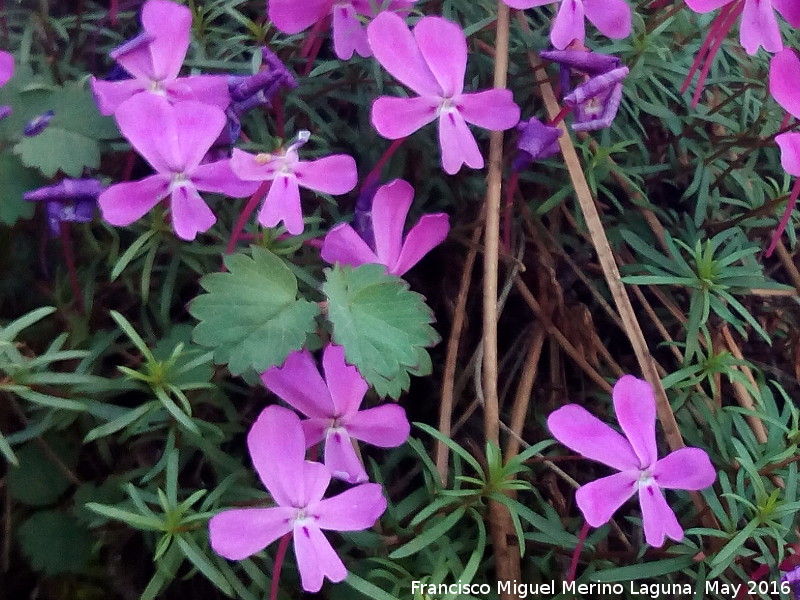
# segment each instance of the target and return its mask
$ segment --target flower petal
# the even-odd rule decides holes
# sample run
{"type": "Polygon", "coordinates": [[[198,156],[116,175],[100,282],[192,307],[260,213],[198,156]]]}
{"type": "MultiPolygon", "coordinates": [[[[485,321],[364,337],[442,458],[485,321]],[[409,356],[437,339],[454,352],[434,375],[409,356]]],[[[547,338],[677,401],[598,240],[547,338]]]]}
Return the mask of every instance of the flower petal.
{"type": "Polygon", "coordinates": [[[512,8],[518,9],[522,10],[534,7],[552,3],[558,0],[504,0],[505,3],[512,8]]]}
{"type": "Polygon", "coordinates": [[[653,472],[653,476],[658,486],[669,489],[702,490],[712,485],[716,478],[716,472],[706,452],[700,448],[686,447],[672,452],[656,463],[653,472]]]}
{"type": "Polygon", "coordinates": [[[779,104],[796,118],[800,118],[800,88],[797,84],[800,79],[800,60],[794,50],[787,48],[775,55],[771,61],[769,83],[770,93],[779,104]]]}
{"type": "Polygon", "coordinates": [[[371,122],[381,136],[388,139],[397,139],[407,136],[435,120],[439,103],[437,99],[430,97],[422,96],[410,98],[397,98],[384,96],[376,99],[373,103],[371,113],[371,122]]]}
{"type": "Polygon", "coordinates": [[[153,74],[157,80],[174,79],[178,75],[189,46],[192,21],[192,15],[189,8],[168,0],[148,0],[142,10],[141,18],[143,27],[146,32],[153,35],[154,39],[150,44],[150,50],[153,61],[153,74]]]}
{"type": "Polygon", "coordinates": [[[151,93],[138,94],[126,101],[117,108],[115,115],[120,130],[132,145],[157,171],[165,173],[178,173],[184,171],[183,154],[181,144],[182,132],[179,128],[175,110],[165,98],[151,93]]]}
{"type": "Polygon", "coordinates": [[[374,483],[366,483],[349,489],[342,493],[309,506],[308,511],[316,516],[316,524],[322,529],[340,531],[358,531],[372,527],[385,510],[387,505],[381,485],[374,483]]]}
{"type": "Polygon", "coordinates": [[[419,221],[409,232],[404,241],[401,253],[394,265],[389,272],[400,277],[404,274],[418,262],[431,250],[445,240],[449,232],[449,216],[443,213],[423,215],[419,221]]]}
{"type": "Polygon", "coordinates": [[[224,194],[233,197],[242,197],[254,194],[260,185],[254,181],[243,181],[232,171],[230,158],[216,162],[201,164],[191,172],[191,180],[198,190],[224,194]]]}
{"type": "Polygon", "coordinates": [[[800,133],[786,133],[775,136],[775,140],[781,150],[781,162],[785,171],[791,175],[800,176],[800,133]]]}
{"type": "Polygon", "coordinates": [[[322,419],[329,419],[334,417],[335,407],[331,398],[328,387],[323,379],[311,354],[308,350],[294,351],[287,357],[282,367],[272,367],[261,375],[262,381],[266,387],[294,408],[308,417],[322,419]]]}
{"type": "Polygon", "coordinates": [[[439,118],[439,140],[442,153],[442,164],[445,172],[452,175],[458,172],[463,164],[476,169],[484,167],[484,161],[474,137],[468,128],[461,114],[456,110],[441,111],[439,118]]]}
{"type": "Polygon", "coordinates": [[[304,228],[299,190],[296,178],[293,174],[281,174],[276,177],[273,182],[258,216],[259,223],[265,227],[276,227],[279,222],[283,221],[288,232],[293,235],[301,234],[304,228]]]}
{"type": "Polygon", "coordinates": [[[294,543],[294,551],[303,589],[308,592],[317,592],[321,589],[324,577],[333,582],[343,581],[347,576],[347,571],[343,563],[318,526],[309,519],[296,522],[293,535],[294,543]]]}
{"type": "Polygon", "coordinates": [[[460,94],[463,89],[467,58],[467,46],[465,36],[460,26],[441,17],[428,16],[421,19],[416,25],[413,33],[420,51],[428,67],[433,74],[440,86],[444,97],[452,97],[460,94]]]}
{"type": "Polygon", "coordinates": [[[179,238],[189,241],[194,240],[198,234],[206,231],[212,227],[216,221],[216,217],[193,185],[185,184],[173,187],[171,198],[171,210],[173,229],[179,238]]]}
{"type": "Polygon", "coordinates": [[[372,54],[368,43],[366,29],[357,18],[355,9],[352,4],[341,4],[333,7],[333,20],[332,24],[334,48],[337,57],[342,60],[349,60],[355,52],[364,57],[368,57],[372,54]]]}
{"type": "Polygon", "coordinates": [[[319,443],[324,440],[326,432],[331,423],[331,418],[311,418],[301,422],[306,442],[306,447],[309,448],[319,443]]]}
{"type": "Polygon", "coordinates": [[[394,77],[419,95],[441,97],[442,89],[423,56],[416,40],[403,18],[392,12],[383,11],[368,26],[368,40],[375,59],[394,77]]]}
{"type": "Polygon", "coordinates": [[[580,487],[576,492],[576,502],[586,521],[591,527],[599,527],[608,522],[616,511],[635,493],[639,473],[630,471],[619,473],[593,481],[580,487]]]}
{"type": "Polygon", "coordinates": [[[193,101],[216,107],[222,110],[226,109],[230,103],[230,94],[228,88],[228,76],[216,75],[197,75],[186,77],[178,78],[164,84],[167,95],[172,102],[193,101]]]}
{"type": "Polygon", "coordinates": [[[144,82],[136,79],[132,79],[116,81],[108,81],[97,79],[91,76],[90,81],[95,101],[101,114],[106,116],[114,114],[118,107],[127,100],[136,95],[145,91],[146,87],[144,82]]]}
{"type": "Polygon", "coordinates": [[[681,541],[683,537],[683,531],[674,513],[667,503],[661,491],[657,485],[652,484],[639,487],[639,499],[642,512],[643,527],[647,543],[654,547],[662,547],[666,535],[676,541],[681,541]]]}
{"type": "Polygon", "coordinates": [[[181,157],[184,170],[190,172],[198,166],[227,123],[227,118],[221,109],[205,104],[197,102],[188,101],[178,103],[173,106],[177,130],[180,138],[181,157]]]}
{"type": "Polygon", "coordinates": [[[218,554],[230,560],[242,560],[262,550],[279,538],[293,530],[293,519],[297,511],[294,507],[280,507],[239,509],[227,510],[212,517],[209,522],[210,543],[213,550],[218,554]]]}
{"type": "Polygon", "coordinates": [[[380,406],[360,411],[345,420],[345,427],[351,437],[379,447],[387,448],[401,446],[407,439],[410,432],[410,426],[404,409],[397,404],[385,404],[380,406]]]}
{"type": "Polygon", "coordinates": [[[315,504],[321,500],[330,483],[331,477],[329,470],[326,466],[318,462],[305,461],[302,466],[301,477],[297,483],[300,490],[299,502],[299,506],[306,507],[310,504],[315,504]]]}
{"type": "Polygon", "coordinates": [[[332,477],[354,484],[368,481],[368,476],[363,465],[357,455],[351,439],[346,430],[341,428],[329,428],[326,433],[324,456],[324,462],[332,477]]]}
{"type": "Polygon", "coordinates": [[[575,404],[569,404],[551,413],[547,420],[547,425],[555,439],[572,450],[588,458],[622,471],[639,469],[640,461],[628,440],[580,406],[575,404]]]}
{"type": "Polygon", "coordinates": [[[336,195],[344,194],[354,189],[359,180],[355,161],[352,156],[341,154],[336,154],[310,161],[298,161],[292,168],[299,186],[316,191],[336,195]]]}
{"type": "Polygon", "coordinates": [[[626,38],[631,33],[631,6],[624,0],[583,0],[586,17],[593,23],[602,34],[613,39],[619,39],[626,38]]]}
{"type": "Polygon", "coordinates": [[[555,48],[562,50],[571,44],[573,40],[584,41],[585,37],[584,8],[582,0],[562,0],[561,6],[557,14],[551,30],[550,37],[552,43],[555,48]]]}
{"type": "Polygon", "coordinates": [[[135,182],[125,182],[110,186],[98,197],[98,202],[103,218],[109,223],[116,226],[126,226],[141,218],[146,214],[168,195],[170,182],[165,176],[157,174],[135,182]]]}
{"type": "Polygon", "coordinates": [[[372,207],[372,225],[378,262],[387,266],[391,270],[399,257],[403,246],[402,236],[406,218],[413,200],[414,190],[410,184],[404,180],[397,179],[379,188],[374,195],[372,207]]]}
{"type": "Polygon", "coordinates": [[[262,181],[274,179],[281,167],[281,160],[278,158],[273,158],[264,162],[259,156],[234,148],[232,152],[231,161],[231,167],[234,172],[240,179],[248,181],[262,181]]]}
{"type": "Polygon", "coordinates": [[[763,0],[745,0],[740,22],[740,42],[748,54],[755,55],[761,45],[768,52],[777,52],[783,49],[783,44],[779,26],[771,1],[763,0]]]}
{"type": "Polygon", "coordinates": [[[321,251],[321,258],[331,264],[338,263],[355,267],[365,264],[381,262],[367,244],[349,224],[343,223],[332,228],[325,237],[321,251]]]}
{"type": "Polygon", "coordinates": [[[622,429],[640,461],[639,467],[646,469],[655,464],[658,458],[655,431],[656,409],[655,398],[653,390],[649,383],[630,375],[625,375],[615,383],[612,393],[615,412],[622,429]]]}
{"type": "Polygon", "coordinates": [[[800,4],[795,0],[772,0],[773,6],[792,27],[796,28],[800,27],[800,4]]]}
{"type": "Polygon", "coordinates": [[[154,80],[152,54],[149,47],[155,36],[145,31],[138,35],[109,52],[109,56],[135,78],[149,83],[154,80]]]}
{"type": "Polygon", "coordinates": [[[712,11],[732,2],[734,0],[685,0],[690,9],[699,13],[704,13],[712,11]]]}
{"type": "Polygon", "coordinates": [[[264,409],[252,426],[247,436],[247,445],[254,466],[261,480],[278,505],[286,506],[302,507],[302,484],[298,487],[298,473],[302,473],[304,468],[306,445],[299,417],[292,411],[281,406],[273,405],[264,409]]]}
{"type": "Polygon", "coordinates": [[[328,14],[331,4],[330,0],[305,0],[301,2],[294,0],[268,0],[269,20],[282,32],[292,34],[302,31],[318,21],[328,14]]]}
{"type": "Polygon", "coordinates": [[[512,92],[506,89],[491,89],[474,93],[463,94],[457,104],[457,108],[466,122],[492,131],[505,130],[518,125],[520,118],[520,109],[514,102],[512,92]]]}
{"type": "Polygon", "coordinates": [[[344,348],[334,344],[329,344],[324,350],[322,362],[328,389],[335,409],[334,417],[340,417],[355,414],[358,410],[369,386],[356,368],[346,363],[344,348]]]}
{"type": "Polygon", "coordinates": [[[12,78],[14,71],[14,58],[12,54],[4,51],[0,51],[0,86],[4,85],[12,78]]]}

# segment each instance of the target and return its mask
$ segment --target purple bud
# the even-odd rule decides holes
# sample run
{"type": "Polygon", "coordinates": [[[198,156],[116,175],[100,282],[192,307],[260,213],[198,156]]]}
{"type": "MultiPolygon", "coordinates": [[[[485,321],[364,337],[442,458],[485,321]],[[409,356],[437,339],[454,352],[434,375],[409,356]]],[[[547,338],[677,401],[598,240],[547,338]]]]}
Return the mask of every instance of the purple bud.
{"type": "Polygon", "coordinates": [[[540,52],[540,57],[558,64],[562,66],[592,75],[605,73],[620,66],[621,60],[615,56],[579,50],[553,50],[540,52]]]}
{"type": "Polygon", "coordinates": [[[376,180],[368,183],[361,189],[356,202],[354,214],[353,228],[374,252],[375,244],[371,213],[374,196],[379,186],[376,180]]]}
{"type": "Polygon", "coordinates": [[[230,106],[233,113],[240,117],[256,107],[263,106],[271,107],[271,104],[264,92],[261,91],[242,101],[235,102],[230,106]]]}
{"type": "Polygon", "coordinates": [[[49,228],[54,236],[60,234],[60,223],[65,222],[90,222],[93,218],[97,197],[105,190],[105,186],[98,180],[86,178],[87,179],[65,179],[57,184],[36,189],[25,193],[23,198],[27,201],[45,201],[49,228]]]}
{"type": "Polygon", "coordinates": [[[561,129],[543,123],[535,117],[516,126],[521,135],[517,144],[518,151],[513,160],[512,167],[515,171],[520,171],[536,161],[548,158],[559,152],[558,138],[561,134],[561,129]]]}
{"type": "Polygon", "coordinates": [[[30,137],[36,136],[42,133],[47,127],[55,115],[54,110],[50,110],[34,118],[26,124],[23,130],[23,135],[30,137]]]}
{"type": "Polygon", "coordinates": [[[242,101],[247,99],[254,94],[267,88],[274,88],[277,92],[277,87],[280,87],[281,74],[271,70],[262,70],[254,75],[246,78],[245,81],[230,89],[232,99],[235,101],[242,101]]]}
{"type": "Polygon", "coordinates": [[[576,131],[588,131],[600,129],[607,127],[612,123],[620,104],[623,90],[622,81],[628,74],[628,68],[623,66],[603,74],[594,76],[584,83],[580,85],[571,93],[564,97],[564,102],[575,110],[575,120],[572,128],[576,131]]]}
{"type": "Polygon", "coordinates": [[[281,60],[271,51],[265,46],[261,48],[261,50],[263,63],[267,65],[269,71],[280,73],[281,77],[282,86],[287,89],[296,89],[299,85],[295,78],[281,60]]]}
{"type": "Polygon", "coordinates": [[[109,56],[116,61],[119,61],[120,57],[135,51],[141,50],[147,47],[156,38],[153,34],[143,31],[143,32],[110,51],[109,56]]]}
{"type": "Polygon", "coordinates": [[[795,569],[786,573],[781,577],[780,582],[783,583],[789,583],[796,597],[800,597],[800,567],[796,567],[795,569]]]}
{"type": "Polygon", "coordinates": [[[12,107],[8,105],[4,105],[0,106],[0,120],[2,120],[9,116],[13,111],[12,107]]]}

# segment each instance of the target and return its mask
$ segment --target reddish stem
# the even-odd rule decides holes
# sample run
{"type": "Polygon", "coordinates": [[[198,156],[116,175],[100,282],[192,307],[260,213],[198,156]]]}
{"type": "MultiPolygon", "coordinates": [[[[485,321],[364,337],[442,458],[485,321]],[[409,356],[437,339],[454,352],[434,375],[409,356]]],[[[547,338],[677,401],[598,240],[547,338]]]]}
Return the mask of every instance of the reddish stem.
{"type": "Polygon", "coordinates": [[[78,309],[81,314],[85,314],[85,308],[82,294],[77,275],[71,234],[70,223],[62,221],[60,224],[60,238],[65,260],[68,270],[70,283],[78,309]]]}
{"type": "Polygon", "coordinates": [[[589,523],[584,523],[580,532],[578,543],[575,548],[572,556],[569,571],[567,577],[567,582],[570,583],[574,581],[576,574],[579,558],[581,553],[590,529],[589,523]]]}
{"type": "Polygon", "coordinates": [[[267,180],[262,182],[254,194],[250,198],[238,218],[234,227],[226,250],[226,254],[232,254],[238,241],[247,222],[258,205],[260,201],[266,194],[271,186],[271,180],[267,180]]]}
{"type": "Polygon", "coordinates": [[[134,168],[137,154],[134,150],[130,150],[128,154],[127,159],[123,173],[122,181],[128,181],[131,179],[133,168],[134,168]]]}
{"type": "Polygon", "coordinates": [[[324,25],[326,20],[325,18],[317,20],[305,38],[300,50],[300,57],[307,57],[317,38],[320,31],[324,25]]]}
{"type": "Polygon", "coordinates": [[[709,47],[717,38],[721,26],[733,8],[732,3],[724,6],[715,20],[712,25],[697,54],[680,90],[681,94],[685,93],[691,83],[695,73],[703,62],[704,55],[709,61],[711,57],[707,57],[709,47]]]}
{"type": "Polygon", "coordinates": [[[556,116],[547,123],[548,125],[552,126],[556,126],[565,119],[567,115],[568,115],[572,112],[573,108],[568,105],[564,105],[556,116]]]}
{"type": "Polygon", "coordinates": [[[773,234],[770,244],[765,254],[766,257],[770,257],[772,254],[782,234],[786,228],[790,219],[798,198],[800,195],[800,178],[797,178],[788,200],[786,208],[777,229],[773,234]]]}
{"type": "Polygon", "coordinates": [[[302,75],[307,77],[312,70],[315,61],[320,49],[323,42],[323,38],[321,36],[315,39],[310,53],[307,59],[302,75]]]}
{"type": "Polygon", "coordinates": [[[502,241],[505,251],[508,252],[511,247],[511,224],[513,201],[514,195],[518,187],[519,176],[519,172],[515,171],[506,186],[506,191],[505,204],[503,218],[503,236],[502,241]]]}
{"type": "Polygon", "coordinates": [[[698,85],[693,96],[691,107],[695,108],[699,102],[707,77],[716,55],[727,36],[728,33],[743,10],[743,3],[738,3],[730,11],[724,21],[720,24],[718,32],[718,37],[708,51],[708,57],[700,73],[698,81],[698,85]]]}
{"type": "Polygon", "coordinates": [[[119,9],[118,0],[111,0],[110,5],[109,13],[110,21],[112,25],[117,25],[117,17],[119,9]]]}
{"type": "Polygon", "coordinates": [[[782,120],[781,124],[779,128],[779,131],[783,131],[785,129],[789,126],[792,119],[792,115],[791,114],[787,112],[782,120]]]}
{"type": "Polygon", "coordinates": [[[366,189],[379,178],[383,167],[386,163],[400,147],[407,138],[406,136],[394,140],[391,145],[387,148],[368,175],[365,178],[360,189],[361,192],[366,189]]]}
{"type": "Polygon", "coordinates": [[[274,565],[270,594],[270,600],[277,600],[279,589],[279,582],[282,568],[289,542],[292,536],[291,532],[284,535],[280,540],[274,565]]]}

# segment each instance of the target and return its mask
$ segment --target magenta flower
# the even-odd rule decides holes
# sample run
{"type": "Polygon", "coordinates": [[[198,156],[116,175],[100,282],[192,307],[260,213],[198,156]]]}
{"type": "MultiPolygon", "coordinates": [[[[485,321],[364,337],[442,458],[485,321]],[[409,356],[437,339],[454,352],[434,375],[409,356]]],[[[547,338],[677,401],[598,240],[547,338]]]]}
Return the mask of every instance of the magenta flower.
{"type": "Polygon", "coordinates": [[[99,203],[104,219],[113,225],[126,226],[142,217],[166,197],[171,196],[170,208],[173,228],[177,236],[185,240],[193,240],[198,233],[206,231],[216,222],[216,218],[197,191],[218,192],[237,198],[253,194],[258,187],[255,183],[240,181],[232,171],[229,159],[203,164],[202,160],[226,124],[226,116],[220,108],[189,101],[172,105],[165,99],[155,94],[142,94],[130,99],[120,107],[115,116],[121,131],[135,149],[144,157],[157,173],[139,181],[122,183],[111,186],[99,196],[99,203]]]}
{"type": "MultiPolygon", "coordinates": [[[[584,16],[596,26],[601,33],[612,39],[621,39],[627,37],[631,30],[631,9],[625,0],[561,0],[561,6],[553,23],[550,36],[551,43],[560,50],[566,48],[575,40],[583,43],[585,36],[584,16]]],[[[504,0],[511,8],[524,9],[550,4],[557,0],[504,0]]]]}
{"type": "Polygon", "coordinates": [[[740,42],[748,54],[754,55],[762,45],[767,52],[777,52],[784,48],[777,19],[774,12],[776,10],[794,27],[800,27],[800,4],[795,0],[686,0],[687,5],[695,12],[702,13],[725,7],[711,28],[717,35],[724,37],[734,22],[736,17],[741,13],[740,42]]]}
{"type": "Polygon", "coordinates": [[[297,152],[310,138],[310,133],[304,130],[300,132],[297,139],[285,149],[274,154],[266,153],[255,155],[236,149],[232,151],[231,166],[238,177],[246,181],[273,181],[270,189],[258,215],[258,222],[265,227],[276,227],[282,220],[288,232],[293,235],[298,235],[304,230],[299,187],[336,195],[347,193],[356,186],[358,179],[357,168],[354,160],[350,155],[337,154],[310,161],[300,161],[297,152]]]}
{"type": "Polygon", "coordinates": [[[585,82],[579,85],[569,94],[564,97],[564,103],[573,108],[575,115],[575,120],[572,126],[573,131],[589,131],[601,129],[610,126],[617,113],[622,97],[623,89],[622,82],[629,72],[625,65],[605,73],[594,75],[585,82]]]}
{"type": "Polygon", "coordinates": [[[224,108],[230,103],[226,76],[201,75],[182,78],[178,76],[189,46],[192,18],[191,11],[186,7],[167,0],[148,0],[142,9],[141,18],[144,32],[112,51],[110,56],[134,78],[117,81],[105,81],[92,78],[91,83],[99,110],[104,115],[113,114],[124,101],[144,91],[163,96],[173,102],[192,100],[224,108]]]}
{"type": "Polygon", "coordinates": [[[359,440],[383,448],[399,446],[408,438],[410,427],[403,408],[395,404],[388,404],[365,410],[358,410],[369,386],[355,367],[346,364],[343,348],[329,343],[323,354],[323,369],[325,376],[324,381],[310,353],[306,350],[290,354],[281,368],[273,367],[261,375],[266,387],[309,418],[302,423],[307,448],[325,440],[324,461],[332,476],[353,483],[362,483],[369,479],[354,449],[352,439],[359,440]]]}
{"type": "Polygon", "coordinates": [[[210,543],[215,552],[230,560],[242,560],[262,550],[274,541],[291,532],[294,540],[294,551],[304,591],[319,592],[325,577],[334,582],[343,581],[347,575],[346,568],[321,530],[358,531],[371,527],[385,510],[387,504],[380,485],[371,483],[362,484],[330,498],[322,499],[330,481],[328,470],[321,464],[304,460],[306,446],[299,418],[290,410],[277,406],[265,408],[248,433],[247,444],[256,472],[278,506],[267,508],[248,508],[227,510],[216,515],[209,520],[210,543]]]}
{"type": "Polygon", "coordinates": [[[513,100],[512,93],[506,89],[493,89],[475,93],[463,93],[463,84],[467,60],[467,48],[465,36],[459,26],[440,17],[426,17],[420,20],[412,33],[402,18],[393,13],[383,12],[368,26],[368,39],[376,59],[391,75],[417,93],[419,97],[407,98],[380,97],[372,104],[372,122],[380,135],[389,139],[397,139],[407,136],[438,118],[439,134],[443,168],[449,174],[456,174],[463,164],[473,168],[483,168],[484,161],[475,139],[467,127],[466,122],[491,130],[504,130],[513,127],[519,122],[520,110],[513,100]]]}
{"type": "Polygon", "coordinates": [[[512,168],[516,171],[520,171],[528,167],[534,162],[548,158],[560,152],[558,139],[563,131],[557,127],[543,123],[538,119],[533,117],[527,121],[520,122],[517,126],[517,131],[521,134],[517,143],[517,152],[512,163],[512,168]]]}
{"type": "Polygon", "coordinates": [[[716,474],[706,452],[698,448],[682,448],[658,460],[655,432],[656,406],[652,387],[644,381],[627,374],[617,381],[612,393],[615,411],[625,438],[579,405],[571,404],[558,409],[548,417],[547,424],[554,437],[570,449],[588,458],[612,467],[620,472],[584,485],[576,491],[576,501],[587,523],[593,527],[599,527],[609,521],[615,511],[638,491],[645,536],[648,544],[655,547],[662,546],[666,535],[677,542],[683,538],[683,531],[660,489],[700,490],[713,485],[716,474]]]}
{"type": "Polygon", "coordinates": [[[269,18],[279,30],[291,34],[298,33],[327,17],[332,16],[334,49],[338,59],[349,60],[354,52],[365,58],[372,55],[367,39],[366,28],[359,19],[359,15],[374,17],[377,10],[397,11],[406,14],[416,0],[390,0],[386,2],[371,0],[314,0],[303,2],[295,0],[269,0],[269,18]]]}
{"type": "Polygon", "coordinates": [[[374,263],[386,265],[388,273],[401,277],[431,250],[445,239],[449,231],[449,216],[443,213],[424,215],[403,240],[404,224],[413,200],[414,190],[406,181],[398,179],[380,187],[374,195],[371,212],[371,221],[374,244],[372,248],[349,224],[340,224],[331,229],[325,238],[321,252],[322,258],[332,264],[336,262],[353,266],[374,263]]]}
{"type": "Polygon", "coordinates": [[[5,85],[10,80],[14,73],[14,58],[12,54],[4,51],[0,51],[0,86],[5,85]]]}

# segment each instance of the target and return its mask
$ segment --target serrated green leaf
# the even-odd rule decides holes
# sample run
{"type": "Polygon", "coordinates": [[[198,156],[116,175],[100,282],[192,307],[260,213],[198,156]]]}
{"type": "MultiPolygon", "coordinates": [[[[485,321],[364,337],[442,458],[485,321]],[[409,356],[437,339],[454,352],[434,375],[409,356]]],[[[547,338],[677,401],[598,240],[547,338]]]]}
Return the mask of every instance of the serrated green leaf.
{"type": "Polygon", "coordinates": [[[429,359],[424,347],[431,346],[439,341],[439,335],[430,325],[434,320],[432,312],[421,295],[409,290],[407,283],[399,278],[386,274],[383,265],[367,264],[356,268],[337,266],[325,271],[327,280],[322,289],[328,299],[328,317],[333,326],[333,341],[344,347],[347,361],[355,365],[379,395],[397,398],[410,384],[409,373],[421,373],[429,370],[429,359]]]}
{"type": "Polygon", "coordinates": [[[252,247],[252,258],[242,254],[235,254],[224,258],[228,273],[216,273],[205,276],[200,283],[207,292],[192,301],[188,311],[201,322],[194,329],[194,341],[198,344],[214,348],[214,358],[216,363],[227,363],[232,374],[238,375],[250,368],[263,371],[274,365],[280,365],[292,351],[301,349],[309,332],[315,331],[315,318],[320,310],[316,304],[297,297],[297,280],[280,258],[263,248],[252,247]]]}
{"type": "Polygon", "coordinates": [[[54,502],[69,488],[70,484],[61,468],[55,464],[53,457],[57,457],[67,468],[74,468],[78,455],[78,446],[61,437],[49,436],[45,438],[48,450],[53,455],[49,457],[38,443],[34,441],[27,443],[17,453],[19,467],[11,470],[8,475],[8,489],[12,497],[22,503],[34,506],[44,506],[54,502]]]}
{"type": "Polygon", "coordinates": [[[20,162],[19,158],[10,153],[2,153],[0,157],[0,222],[9,226],[13,225],[20,219],[29,219],[34,215],[35,203],[25,201],[22,196],[25,192],[44,185],[45,181],[36,170],[27,168],[20,162]]]}
{"type": "Polygon", "coordinates": [[[19,540],[22,551],[34,569],[50,576],[65,573],[80,573],[87,566],[93,541],[90,533],[68,514],[56,511],[38,511],[19,527],[19,540]]]}
{"type": "Polygon", "coordinates": [[[41,134],[31,137],[25,137],[14,146],[14,151],[25,165],[37,169],[47,177],[53,177],[60,171],[71,177],[81,177],[85,168],[97,169],[100,165],[100,148],[98,142],[83,134],[58,127],[51,124],[41,134]]]}

